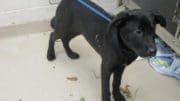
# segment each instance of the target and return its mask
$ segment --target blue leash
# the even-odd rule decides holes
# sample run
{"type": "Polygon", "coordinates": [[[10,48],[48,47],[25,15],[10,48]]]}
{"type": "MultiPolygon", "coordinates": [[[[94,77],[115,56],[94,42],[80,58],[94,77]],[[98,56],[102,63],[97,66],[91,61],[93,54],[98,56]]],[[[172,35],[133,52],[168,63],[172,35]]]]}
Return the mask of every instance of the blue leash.
{"type": "Polygon", "coordinates": [[[78,0],[78,2],[79,2],[93,12],[103,18],[109,22],[113,21],[108,17],[104,15],[104,14],[97,10],[87,3],[86,4],[85,0],[78,0]]]}

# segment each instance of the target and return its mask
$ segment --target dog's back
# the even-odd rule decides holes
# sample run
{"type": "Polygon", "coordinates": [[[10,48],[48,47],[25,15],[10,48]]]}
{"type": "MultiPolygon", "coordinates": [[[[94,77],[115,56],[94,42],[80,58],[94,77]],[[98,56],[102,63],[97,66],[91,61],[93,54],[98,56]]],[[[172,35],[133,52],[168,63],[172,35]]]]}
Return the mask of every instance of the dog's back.
{"type": "MultiPolygon", "coordinates": [[[[51,24],[52,28],[54,28],[56,34],[58,34],[62,37],[71,36],[72,38],[80,34],[84,35],[84,36],[86,39],[97,52],[100,53],[102,46],[103,41],[103,37],[107,30],[106,30],[108,26],[109,22],[104,19],[96,14],[78,1],[79,0],[62,0],[62,1],[58,7],[56,12],[56,16],[51,20],[51,24]],[[98,29],[97,27],[98,25],[98,29]]],[[[94,3],[88,0],[85,1],[94,8],[105,14],[107,16],[111,18],[113,16],[108,15],[105,11],[94,3]]]]}

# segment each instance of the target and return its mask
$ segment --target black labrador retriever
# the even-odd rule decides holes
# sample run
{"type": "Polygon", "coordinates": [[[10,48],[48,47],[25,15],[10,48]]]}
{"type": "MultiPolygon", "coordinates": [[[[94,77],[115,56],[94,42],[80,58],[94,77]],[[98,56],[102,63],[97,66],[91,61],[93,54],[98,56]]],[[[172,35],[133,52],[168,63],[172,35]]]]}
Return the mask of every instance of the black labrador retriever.
{"type": "Polygon", "coordinates": [[[166,19],[157,12],[138,10],[132,10],[121,12],[115,16],[112,16],[107,13],[101,8],[94,3],[89,0],[84,0],[90,4],[96,9],[102,12],[107,16],[113,19],[111,23],[110,23],[90,10],[86,7],[78,2],[78,0],[63,0],[60,4],[57,9],[56,16],[51,20],[51,25],[55,31],[50,34],[49,46],[47,54],[47,59],[50,61],[55,59],[55,55],[54,46],[56,40],[61,39],[65,50],[67,54],[70,58],[75,59],[79,58],[78,54],[72,51],[69,45],[70,40],[76,36],[82,34],[93,48],[98,52],[102,59],[101,71],[102,85],[102,101],[110,101],[110,77],[113,72],[113,94],[115,101],[125,101],[125,99],[120,92],[119,87],[121,83],[121,78],[126,65],[128,65],[132,62],[139,56],[143,57],[154,56],[156,52],[155,42],[154,37],[155,39],[155,30],[156,24],[160,24],[165,27],[166,25],[166,19]]]}

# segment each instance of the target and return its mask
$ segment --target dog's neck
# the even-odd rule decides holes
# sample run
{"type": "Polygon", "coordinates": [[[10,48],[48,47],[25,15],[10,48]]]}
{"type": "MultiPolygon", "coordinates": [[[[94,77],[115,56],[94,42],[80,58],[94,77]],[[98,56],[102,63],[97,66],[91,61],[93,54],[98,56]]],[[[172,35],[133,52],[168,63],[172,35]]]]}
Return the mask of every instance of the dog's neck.
{"type": "Polygon", "coordinates": [[[114,51],[118,54],[119,54],[121,58],[123,58],[126,62],[128,59],[129,63],[128,61],[127,65],[137,58],[137,54],[131,49],[127,47],[125,43],[124,43],[119,35],[121,34],[117,32],[120,32],[115,28],[112,29],[112,30],[107,33],[106,32],[105,38],[106,39],[104,39],[107,44],[109,44],[109,46],[114,47],[110,49],[115,49],[112,51],[114,51]]]}
{"type": "MultiPolygon", "coordinates": [[[[132,61],[136,58],[137,58],[137,54],[132,50],[126,46],[124,42],[122,40],[119,34],[117,34],[118,39],[120,48],[121,48],[121,52],[125,55],[126,55],[126,58],[129,58],[127,59],[132,61]],[[131,59],[132,59],[133,60],[131,60],[131,59]]],[[[126,61],[127,61],[127,60],[126,59],[126,61]]],[[[129,63],[128,62],[128,64],[129,64],[129,63]]]]}

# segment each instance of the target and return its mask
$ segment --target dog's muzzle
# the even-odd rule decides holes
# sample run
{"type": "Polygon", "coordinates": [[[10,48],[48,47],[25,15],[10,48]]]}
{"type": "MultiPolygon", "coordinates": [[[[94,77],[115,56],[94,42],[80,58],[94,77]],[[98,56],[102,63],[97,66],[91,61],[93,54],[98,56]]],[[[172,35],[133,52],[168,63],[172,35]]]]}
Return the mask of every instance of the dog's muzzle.
{"type": "Polygon", "coordinates": [[[147,54],[150,56],[155,56],[156,55],[157,49],[155,48],[150,47],[149,49],[148,47],[147,54]]]}

